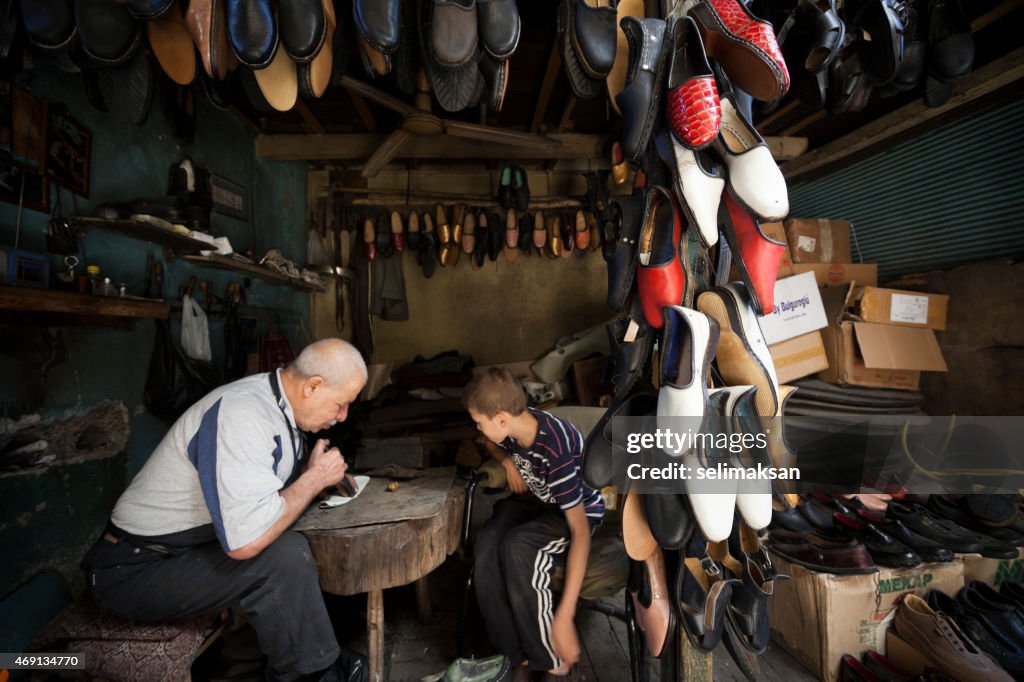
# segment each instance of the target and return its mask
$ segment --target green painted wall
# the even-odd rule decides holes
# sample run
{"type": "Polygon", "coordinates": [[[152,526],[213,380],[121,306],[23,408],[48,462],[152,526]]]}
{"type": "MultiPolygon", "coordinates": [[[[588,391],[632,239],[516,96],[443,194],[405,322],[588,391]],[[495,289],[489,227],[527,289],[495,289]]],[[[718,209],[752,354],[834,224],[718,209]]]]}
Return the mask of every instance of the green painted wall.
{"type": "MultiPolygon", "coordinates": [[[[24,613],[24,603],[52,609],[57,581],[31,579],[48,569],[58,572],[76,591],[83,584],[77,561],[102,529],[114,501],[166,431],[168,425],[145,411],[141,401],[154,335],[153,321],[139,320],[130,330],[75,326],[51,327],[49,331],[62,333],[69,357],[48,372],[40,413],[47,417],[81,413],[106,398],[124,401],[131,416],[131,432],[125,454],[108,460],[53,467],[37,473],[0,476],[0,651],[17,651],[34,632],[32,614],[24,613]],[[21,605],[14,614],[3,603],[21,605]]],[[[252,222],[216,216],[213,232],[229,237],[237,252],[253,251],[259,257],[273,247],[299,263],[305,257],[306,164],[301,162],[268,162],[254,157],[253,137],[232,114],[213,108],[197,88],[197,126],[193,145],[181,145],[161,107],[159,93],[146,124],[137,127],[120,124],[110,115],[96,112],[87,104],[81,79],[38,64],[34,71],[20,74],[15,85],[38,97],[63,104],[93,133],[90,197],[74,199],[63,190],[64,213],[89,213],[98,203],[164,195],[171,165],[187,156],[216,174],[249,188],[252,222]]],[[[141,295],[147,253],[152,252],[165,266],[164,296],[174,296],[191,275],[213,281],[214,291],[223,296],[229,281],[243,281],[241,276],[169,259],[160,247],[99,230],[86,235],[81,258],[141,295]]],[[[261,319],[261,333],[271,319],[297,350],[306,341],[302,329],[309,329],[309,295],[254,280],[248,292],[249,305],[263,307],[254,314],[261,319]]],[[[39,333],[38,327],[0,322],[0,402],[9,414],[18,412],[30,395],[24,360],[39,333]]],[[[23,212],[19,248],[45,252],[46,213],[23,212]]],[[[11,247],[15,242],[16,206],[0,202],[0,244],[11,247]]],[[[222,367],[223,318],[210,317],[210,331],[215,363],[222,367]]],[[[58,269],[62,258],[53,256],[50,268],[58,269]]]]}

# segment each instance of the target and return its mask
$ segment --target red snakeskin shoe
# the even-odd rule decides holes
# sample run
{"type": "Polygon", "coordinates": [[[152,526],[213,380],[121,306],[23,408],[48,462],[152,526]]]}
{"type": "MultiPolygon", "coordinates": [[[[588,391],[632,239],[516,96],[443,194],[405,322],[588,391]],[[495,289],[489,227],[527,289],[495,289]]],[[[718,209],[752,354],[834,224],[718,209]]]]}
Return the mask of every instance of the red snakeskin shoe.
{"type": "Polygon", "coordinates": [[[718,134],[721,120],[721,110],[716,81],[706,56],[697,25],[690,17],[683,17],[675,22],[673,29],[671,59],[668,75],[666,106],[666,115],[673,134],[680,144],[694,150],[702,149],[710,144],[718,134]]]}

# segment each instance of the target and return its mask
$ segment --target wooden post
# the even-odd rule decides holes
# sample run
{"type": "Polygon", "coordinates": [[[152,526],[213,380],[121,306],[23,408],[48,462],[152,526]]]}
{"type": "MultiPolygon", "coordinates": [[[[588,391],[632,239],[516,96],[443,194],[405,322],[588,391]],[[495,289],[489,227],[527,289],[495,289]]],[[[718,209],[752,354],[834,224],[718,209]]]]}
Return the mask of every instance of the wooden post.
{"type": "Polygon", "coordinates": [[[368,592],[367,601],[368,658],[371,682],[384,682],[384,624],[383,601],[383,590],[377,589],[368,592]]]}
{"type": "Polygon", "coordinates": [[[415,582],[415,587],[418,619],[424,625],[429,624],[433,619],[432,608],[430,599],[429,580],[429,575],[426,575],[415,582]]]}

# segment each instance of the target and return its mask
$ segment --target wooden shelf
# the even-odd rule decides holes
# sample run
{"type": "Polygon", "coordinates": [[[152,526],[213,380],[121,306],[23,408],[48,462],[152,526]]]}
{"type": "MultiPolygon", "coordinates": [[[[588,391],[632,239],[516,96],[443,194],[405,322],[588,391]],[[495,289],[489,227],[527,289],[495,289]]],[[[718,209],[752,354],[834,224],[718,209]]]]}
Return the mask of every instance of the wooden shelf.
{"type": "Polygon", "coordinates": [[[252,264],[226,256],[213,254],[208,256],[196,255],[187,255],[183,258],[191,263],[227,270],[256,277],[274,284],[289,286],[301,291],[322,293],[326,290],[321,286],[311,284],[299,278],[292,278],[265,267],[252,264]]]}
{"type": "Polygon", "coordinates": [[[194,253],[203,250],[213,250],[214,246],[206,242],[175,232],[143,222],[133,220],[121,219],[115,220],[87,217],[75,217],[68,220],[71,225],[84,231],[88,231],[100,229],[117,233],[132,238],[152,242],[175,250],[182,253],[194,253]]]}
{"type": "Polygon", "coordinates": [[[0,310],[30,312],[62,313],[95,316],[134,318],[149,318],[168,319],[170,308],[163,300],[152,300],[133,297],[107,297],[26,287],[0,286],[0,310]]]}

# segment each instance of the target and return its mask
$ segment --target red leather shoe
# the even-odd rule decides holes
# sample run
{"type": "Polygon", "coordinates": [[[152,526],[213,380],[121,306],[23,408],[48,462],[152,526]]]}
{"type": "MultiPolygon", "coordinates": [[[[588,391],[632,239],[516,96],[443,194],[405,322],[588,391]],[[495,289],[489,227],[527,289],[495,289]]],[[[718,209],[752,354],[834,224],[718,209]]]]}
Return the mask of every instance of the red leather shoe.
{"type": "Polygon", "coordinates": [[[790,80],[786,63],[779,47],[771,24],[752,15],[740,0],[699,0],[689,11],[688,16],[692,17],[699,29],[707,55],[719,62],[731,81],[738,87],[755,98],[764,101],[771,101],[780,98],[788,91],[790,80]]]}
{"type": "Polygon", "coordinates": [[[679,259],[678,246],[682,229],[682,223],[679,210],[673,194],[664,187],[654,186],[647,193],[644,216],[639,239],[637,281],[638,292],[645,318],[651,327],[660,329],[663,325],[662,307],[681,304],[685,289],[685,275],[679,259]]]}
{"type": "Polygon", "coordinates": [[[378,254],[378,249],[376,243],[376,231],[373,219],[367,218],[364,223],[363,235],[364,247],[364,256],[369,263],[375,260],[378,254]]]}
{"type": "Polygon", "coordinates": [[[691,149],[700,149],[709,145],[718,136],[721,119],[721,111],[716,81],[707,59],[697,26],[691,18],[684,17],[675,22],[668,79],[668,94],[666,98],[666,115],[673,134],[681,144],[691,149]]]}
{"type": "Polygon", "coordinates": [[[391,240],[394,251],[400,254],[405,251],[407,244],[407,238],[403,224],[401,214],[397,211],[392,211],[390,218],[391,232],[391,240]]]}
{"type": "Polygon", "coordinates": [[[771,239],[762,232],[759,223],[727,192],[723,194],[722,202],[719,212],[719,222],[728,244],[735,257],[736,265],[749,292],[753,294],[750,298],[751,306],[759,316],[770,314],[774,307],[774,287],[778,268],[786,244],[771,239]]]}

